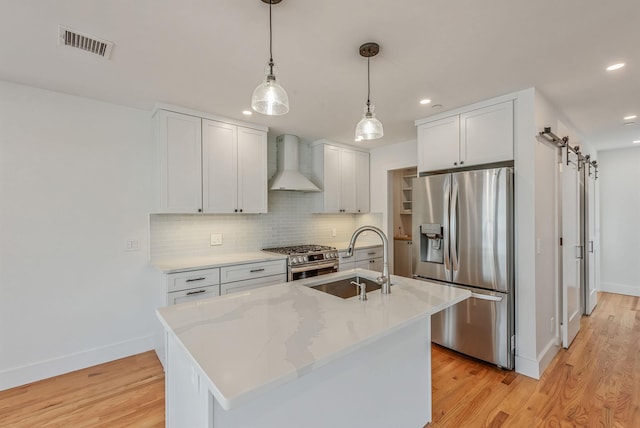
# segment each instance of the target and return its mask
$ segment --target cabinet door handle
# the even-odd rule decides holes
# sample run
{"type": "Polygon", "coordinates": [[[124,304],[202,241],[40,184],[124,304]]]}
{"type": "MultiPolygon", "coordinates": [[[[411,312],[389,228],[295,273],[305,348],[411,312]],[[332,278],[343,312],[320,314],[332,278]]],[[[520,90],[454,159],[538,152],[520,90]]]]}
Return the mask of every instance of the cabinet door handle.
{"type": "Polygon", "coordinates": [[[238,210],[241,212],[243,212],[243,209],[238,210]]]}
{"type": "Polygon", "coordinates": [[[463,165],[464,163],[464,161],[460,161],[460,165],[463,165]]]}
{"type": "Polygon", "coordinates": [[[265,269],[264,268],[260,268],[258,269],[254,269],[250,270],[250,273],[255,273],[265,271],[265,269]]]}
{"type": "Polygon", "coordinates": [[[201,212],[202,212],[202,209],[200,208],[196,211],[201,212]]]}
{"type": "Polygon", "coordinates": [[[459,164],[456,162],[454,162],[454,166],[457,166],[459,164]]]}
{"type": "Polygon", "coordinates": [[[201,277],[197,278],[188,279],[184,282],[192,282],[205,280],[205,277],[201,277]]]}
{"type": "Polygon", "coordinates": [[[202,289],[200,290],[187,292],[186,294],[187,296],[189,295],[193,295],[203,293],[207,290],[202,289]]]}
{"type": "Polygon", "coordinates": [[[234,212],[238,212],[238,209],[234,209],[234,212]]]}

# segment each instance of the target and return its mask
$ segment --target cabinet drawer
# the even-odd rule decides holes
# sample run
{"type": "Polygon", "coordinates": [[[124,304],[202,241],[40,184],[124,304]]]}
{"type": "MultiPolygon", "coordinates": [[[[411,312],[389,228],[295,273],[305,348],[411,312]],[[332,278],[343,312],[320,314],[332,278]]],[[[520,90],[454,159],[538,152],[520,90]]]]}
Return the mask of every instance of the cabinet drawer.
{"type": "Polygon", "coordinates": [[[383,257],[383,247],[381,246],[376,247],[359,249],[355,250],[355,260],[356,262],[370,259],[375,258],[379,258],[383,257]]]}
{"type": "Polygon", "coordinates": [[[287,281],[286,275],[280,273],[279,275],[257,278],[246,280],[238,281],[221,285],[221,295],[245,291],[270,285],[283,283],[287,281]]]}
{"type": "Polygon", "coordinates": [[[172,292],[177,291],[200,287],[205,287],[220,284],[220,269],[216,268],[214,269],[208,269],[177,273],[167,275],[168,279],[168,292],[172,292]]]}
{"type": "Polygon", "coordinates": [[[221,283],[227,283],[262,277],[282,274],[286,274],[286,260],[281,260],[271,261],[259,263],[253,263],[238,265],[223,267],[221,269],[221,283]]]}
{"type": "Polygon", "coordinates": [[[211,297],[220,296],[220,285],[214,285],[212,286],[200,287],[187,290],[179,291],[168,293],[167,297],[168,301],[167,304],[172,305],[211,297]]]}

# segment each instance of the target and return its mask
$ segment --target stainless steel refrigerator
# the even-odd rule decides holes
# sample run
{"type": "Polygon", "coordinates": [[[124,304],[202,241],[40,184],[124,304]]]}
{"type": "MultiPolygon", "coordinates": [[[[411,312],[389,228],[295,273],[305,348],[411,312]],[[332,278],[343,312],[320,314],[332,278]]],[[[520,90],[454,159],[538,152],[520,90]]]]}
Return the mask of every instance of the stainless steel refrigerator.
{"type": "Polygon", "coordinates": [[[452,286],[469,289],[472,293],[471,298],[432,316],[432,341],[441,345],[507,369],[512,369],[514,365],[514,295],[513,168],[506,167],[433,175],[414,179],[413,190],[413,218],[412,222],[414,249],[413,257],[414,277],[444,282],[452,286]]]}

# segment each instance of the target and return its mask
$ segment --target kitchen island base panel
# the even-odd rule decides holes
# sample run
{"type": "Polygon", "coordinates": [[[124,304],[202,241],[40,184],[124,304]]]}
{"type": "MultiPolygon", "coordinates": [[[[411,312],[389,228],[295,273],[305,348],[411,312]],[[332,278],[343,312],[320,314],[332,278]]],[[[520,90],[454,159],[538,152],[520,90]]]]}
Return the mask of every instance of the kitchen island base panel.
{"type": "Polygon", "coordinates": [[[431,421],[431,379],[430,318],[426,317],[416,321],[391,334],[358,349],[321,367],[302,369],[298,379],[284,384],[229,410],[225,410],[206,388],[198,369],[194,367],[182,347],[170,338],[169,367],[167,379],[167,427],[179,427],[192,426],[222,428],[234,428],[258,426],[265,428],[296,426],[308,428],[338,426],[381,428],[395,426],[420,428],[431,421]]]}

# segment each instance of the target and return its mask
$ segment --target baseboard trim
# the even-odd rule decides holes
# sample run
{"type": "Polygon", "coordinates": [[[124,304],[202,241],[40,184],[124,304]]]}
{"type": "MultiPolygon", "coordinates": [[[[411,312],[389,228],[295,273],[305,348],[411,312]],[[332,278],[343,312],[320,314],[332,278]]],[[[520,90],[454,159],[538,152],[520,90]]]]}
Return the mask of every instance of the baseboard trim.
{"type": "Polygon", "coordinates": [[[78,370],[144,352],[154,349],[155,342],[153,334],[136,338],[67,355],[60,357],[0,371],[0,391],[78,370]]]}
{"type": "Polygon", "coordinates": [[[599,291],[601,291],[632,296],[640,297],[640,287],[625,284],[621,284],[605,282],[601,282],[599,291]]]}
{"type": "Polygon", "coordinates": [[[515,357],[515,371],[519,373],[535,379],[539,379],[550,364],[560,349],[557,338],[553,338],[545,347],[542,352],[538,355],[536,360],[517,355],[515,357]]]}

